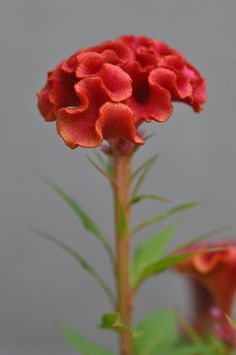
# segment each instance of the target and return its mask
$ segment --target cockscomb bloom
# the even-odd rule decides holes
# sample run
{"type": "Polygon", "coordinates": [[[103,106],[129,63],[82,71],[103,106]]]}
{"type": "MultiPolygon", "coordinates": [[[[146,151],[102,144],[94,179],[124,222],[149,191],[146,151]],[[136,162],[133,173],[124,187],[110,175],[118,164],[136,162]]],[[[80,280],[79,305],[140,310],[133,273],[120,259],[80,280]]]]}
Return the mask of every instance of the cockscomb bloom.
{"type": "Polygon", "coordinates": [[[56,121],[57,131],[64,141],[70,148],[83,147],[90,148],[99,146],[103,141],[121,140],[131,142],[135,144],[142,144],[143,140],[137,132],[137,127],[144,122],[154,121],[165,122],[171,115],[173,108],[172,101],[184,102],[192,107],[197,113],[201,110],[206,99],[205,82],[199,72],[178,52],[163,42],[145,37],[128,35],[102,43],[96,46],[80,50],[56,66],[56,68],[48,73],[47,83],[38,94],[38,107],[46,121],[56,121]]]}
{"type": "Polygon", "coordinates": [[[225,341],[235,346],[236,344],[236,333],[227,320],[226,315],[231,316],[232,309],[236,288],[236,244],[232,242],[225,242],[223,243],[199,245],[193,248],[197,250],[203,251],[203,253],[199,253],[191,257],[187,260],[177,265],[177,271],[189,277],[190,282],[194,316],[193,323],[196,330],[201,334],[211,331],[225,341]],[[206,252],[209,247],[223,248],[221,250],[213,252],[212,251],[206,252]]]}

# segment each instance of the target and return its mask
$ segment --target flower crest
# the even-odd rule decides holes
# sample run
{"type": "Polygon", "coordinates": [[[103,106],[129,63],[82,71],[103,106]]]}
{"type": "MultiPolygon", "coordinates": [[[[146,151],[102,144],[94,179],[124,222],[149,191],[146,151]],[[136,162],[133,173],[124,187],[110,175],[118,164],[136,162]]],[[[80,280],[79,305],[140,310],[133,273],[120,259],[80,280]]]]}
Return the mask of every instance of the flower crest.
{"type": "Polygon", "coordinates": [[[143,140],[137,133],[138,126],[144,122],[154,121],[163,122],[167,121],[173,110],[173,101],[183,102],[193,107],[197,113],[201,110],[206,99],[205,81],[197,70],[178,52],[163,42],[145,37],[127,35],[100,44],[96,46],[80,50],[56,66],[56,68],[48,73],[47,83],[38,94],[38,107],[46,121],[56,121],[57,131],[67,145],[71,148],[81,147],[92,148],[99,146],[105,140],[111,140],[115,139],[129,141],[135,144],[143,144],[143,140]]]}

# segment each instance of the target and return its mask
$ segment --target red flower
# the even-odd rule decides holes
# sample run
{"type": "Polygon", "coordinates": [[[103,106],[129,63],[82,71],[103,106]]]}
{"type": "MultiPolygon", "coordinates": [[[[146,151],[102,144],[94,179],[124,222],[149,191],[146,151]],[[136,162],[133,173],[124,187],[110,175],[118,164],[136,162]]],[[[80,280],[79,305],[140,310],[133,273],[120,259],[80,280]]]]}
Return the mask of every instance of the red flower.
{"type": "Polygon", "coordinates": [[[56,121],[57,131],[70,148],[83,147],[97,147],[105,140],[116,140],[129,141],[136,144],[142,144],[144,140],[137,134],[137,127],[145,121],[155,120],[163,123],[172,115],[172,101],[180,101],[191,105],[196,112],[200,111],[206,99],[205,82],[196,69],[178,52],[168,47],[165,43],[144,37],[122,36],[113,41],[108,41],[96,46],[80,50],[61,63],[52,71],[48,73],[48,79],[46,85],[38,94],[38,107],[46,121],[56,121]]]}
{"type": "Polygon", "coordinates": [[[177,270],[181,273],[185,274],[190,277],[193,294],[192,298],[195,314],[194,324],[197,330],[201,333],[210,329],[217,332],[217,334],[229,341],[229,332],[233,332],[225,316],[226,315],[231,315],[234,297],[236,290],[236,244],[231,242],[225,242],[226,243],[200,245],[195,247],[198,250],[206,251],[206,248],[212,247],[223,247],[224,249],[214,252],[206,252],[199,254],[193,256],[187,260],[177,265],[177,270]],[[215,314],[217,309],[217,317],[215,314]]]}

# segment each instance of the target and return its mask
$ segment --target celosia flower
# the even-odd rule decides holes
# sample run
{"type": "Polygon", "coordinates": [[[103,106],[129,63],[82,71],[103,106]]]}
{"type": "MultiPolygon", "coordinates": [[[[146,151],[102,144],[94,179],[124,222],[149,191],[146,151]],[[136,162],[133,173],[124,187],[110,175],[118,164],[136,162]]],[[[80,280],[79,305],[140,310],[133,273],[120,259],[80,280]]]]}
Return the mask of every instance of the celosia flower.
{"type": "Polygon", "coordinates": [[[105,140],[120,140],[129,141],[135,144],[143,144],[143,139],[137,134],[137,128],[142,122],[152,121],[165,122],[170,116],[173,110],[172,101],[184,102],[193,107],[196,112],[200,111],[206,99],[205,82],[198,71],[178,52],[172,49],[162,42],[144,37],[123,36],[112,41],[108,41],[96,46],[80,50],[67,59],[63,61],[53,70],[48,73],[48,79],[46,85],[38,94],[38,107],[46,121],[56,121],[57,131],[67,145],[72,148],[80,147],[97,147],[105,140]]]}
{"type": "Polygon", "coordinates": [[[234,297],[236,290],[236,244],[231,242],[224,243],[200,245],[194,247],[194,249],[203,251],[203,253],[194,255],[187,260],[177,265],[177,270],[190,278],[191,282],[193,310],[194,312],[194,319],[193,323],[195,328],[199,333],[203,333],[207,331],[212,331],[226,341],[235,343],[235,333],[224,315],[231,315],[234,297]],[[222,250],[207,253],[206,249],[213,246],[223,248],[222,250]]]}

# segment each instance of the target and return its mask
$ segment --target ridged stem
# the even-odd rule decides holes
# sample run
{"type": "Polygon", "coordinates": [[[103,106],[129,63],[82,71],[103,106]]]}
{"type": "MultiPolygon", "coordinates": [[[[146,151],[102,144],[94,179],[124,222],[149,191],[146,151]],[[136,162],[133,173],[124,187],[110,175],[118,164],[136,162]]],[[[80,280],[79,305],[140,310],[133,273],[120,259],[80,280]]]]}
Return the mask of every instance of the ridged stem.
{"type": "MultiPolygon", "coordinates": [[[[114,191],[115,224],[116,226],[116,267],[117,277],[116,281],[117,289],[117,310],[120,314],[123,321],[127,327],[131,328],[132,324],[132,306],[133,300],[132,291],[130,283],[130,246],[132,237],[130,231],[130,211],[129,198],[130,176],[131,155],[125,155],[115,154],[113,162],[114,180],[115,178],[114,191]]],[[[133,355],[133,350],[132,337],[130,332],[122,332],[120,335],[120,346],[122,355],[133,355]]]]}

